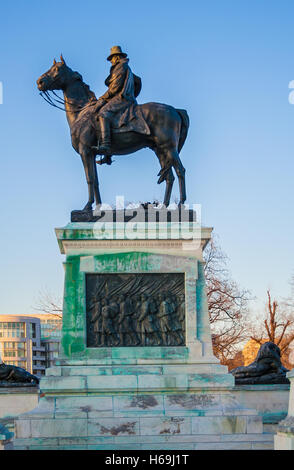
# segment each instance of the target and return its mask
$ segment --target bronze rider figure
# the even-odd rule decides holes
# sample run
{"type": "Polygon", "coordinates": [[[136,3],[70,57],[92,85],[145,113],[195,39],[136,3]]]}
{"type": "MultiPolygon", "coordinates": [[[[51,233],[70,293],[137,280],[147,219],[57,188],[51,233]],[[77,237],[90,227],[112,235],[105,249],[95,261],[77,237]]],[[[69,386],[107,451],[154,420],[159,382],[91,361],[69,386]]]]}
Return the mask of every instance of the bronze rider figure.
{"type": "Polygon", "coordinates": [[[111,48],[111,53],[106,59],[112,63],[109,76],[105,79],[105,84],[108,88],[105,94],[98,99],[94,109],[98,114],[98,120],[101,131],[101,140],[96,147],[92,147],[101,155],[111,156],[111,127],[119,128],[127,124],[129,116],[128,113],[128,108],[137,104],[136,99],[141,89],[141,79],[133,74],[128,64],[129,60],[126,53],[122,52],[120,45],[111,48]]]}

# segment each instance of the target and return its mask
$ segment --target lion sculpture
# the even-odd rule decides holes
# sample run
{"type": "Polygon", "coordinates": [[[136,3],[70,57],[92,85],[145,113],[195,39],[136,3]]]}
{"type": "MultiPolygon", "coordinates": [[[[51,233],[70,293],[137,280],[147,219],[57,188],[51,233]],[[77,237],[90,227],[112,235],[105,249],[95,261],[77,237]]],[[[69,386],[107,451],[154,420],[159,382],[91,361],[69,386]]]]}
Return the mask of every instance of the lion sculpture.
{"type": "Polygon", "coordinates": [[[24,369],[19,367],[3,363],[0,363],[0,385],[4,386],[25,385],[29,385],[34,386],[38,385],[39,381],[38,377],[34,376],[24,369]]]}
{"type": "Polygon", "coordinates": [[[266,342],[261,346],[255,359],[252,363],[247,366],[240,366],[230,371],[234,376],[236,385],[251,384],[288,384],[290,383],[286,376],[287,369],[282,365],[280,357],[280,348],[272,342],[266,342]]]}

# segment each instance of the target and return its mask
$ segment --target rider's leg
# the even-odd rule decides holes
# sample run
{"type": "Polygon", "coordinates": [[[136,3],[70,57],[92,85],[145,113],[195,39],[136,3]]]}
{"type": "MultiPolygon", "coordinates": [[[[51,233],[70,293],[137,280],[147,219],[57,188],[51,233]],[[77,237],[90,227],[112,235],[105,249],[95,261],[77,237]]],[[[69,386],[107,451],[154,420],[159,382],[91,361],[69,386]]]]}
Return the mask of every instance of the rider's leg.
{"type": "Polygon", "coordinates": [[[99,121],[101,132],[101,142],[99,146],[99,151],[107,155],[107,154],[111,154],[110,150],[111,142],[111,135],[110,120],[101,116],[99,117],[99,121]]]}
{"type": "Polygon", "coordinates": [[[110,119],[107,119],[109,118],[103,116],[99,116],[98,119],[100,130],[101,140],[102,141],[98,142],[98,146],[93,146],[92,149],[96,151],[96,154],[105,155],[105,157],[101,160],[97,162],[95,162],[100,164],[105,163],[110,164],[112,163],[111,158],[111,148],[110,150],[111,142],[111,126],[110,119]]]}

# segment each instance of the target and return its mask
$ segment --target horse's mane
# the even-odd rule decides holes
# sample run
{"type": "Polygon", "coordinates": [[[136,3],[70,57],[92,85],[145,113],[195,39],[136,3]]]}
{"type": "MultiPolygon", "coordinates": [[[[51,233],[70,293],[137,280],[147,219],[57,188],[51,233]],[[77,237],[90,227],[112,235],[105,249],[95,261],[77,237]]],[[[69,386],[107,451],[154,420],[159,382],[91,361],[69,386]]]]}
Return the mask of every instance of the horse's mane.
{"type": "Polygon", "coordinates": [[[88,98],[94,100],[92,99],[97,100],[95,93],[91,90],[89,85],[84,82],[83,79],[82,75],[78,72],[76,71],[72,71],[73,73],[73,77],[77,80],[81,81],[82,84],[84,89],[86,91],[88,98]]]}
{"type": "Polygon", "coordinates": [[[95,100],[97,99],[95,93],[90,89],[89,85],[88,85],[82,81],[82,82],[87,93],[89,97],[89,99],[95,99],[95,100]]]}

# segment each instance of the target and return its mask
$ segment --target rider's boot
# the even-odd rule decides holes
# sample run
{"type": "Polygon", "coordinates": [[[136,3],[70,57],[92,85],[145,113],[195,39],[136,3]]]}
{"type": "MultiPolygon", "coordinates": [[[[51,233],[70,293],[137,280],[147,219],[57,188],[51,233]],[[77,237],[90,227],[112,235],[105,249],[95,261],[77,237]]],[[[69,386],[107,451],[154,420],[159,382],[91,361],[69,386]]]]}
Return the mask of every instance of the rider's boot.
{"type": "Polygon", "coordinates": [[[97,149],[98,153],[102,155],[111,155],[111,148],[110,150],[111,142],[111,138],[110,121],[101,116],[99,118],[99,122],[101,133],[101,140],[98,147],[94,148],[97,149]]]}

